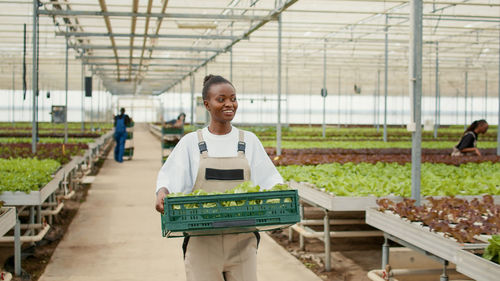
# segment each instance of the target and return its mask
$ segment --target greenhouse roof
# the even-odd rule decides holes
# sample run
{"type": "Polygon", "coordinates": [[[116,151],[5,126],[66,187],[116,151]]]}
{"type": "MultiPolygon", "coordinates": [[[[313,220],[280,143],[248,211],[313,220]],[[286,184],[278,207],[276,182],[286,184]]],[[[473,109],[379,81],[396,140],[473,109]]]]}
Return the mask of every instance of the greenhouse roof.
{"type": "MultiPolygon", "coordinates": [[[[67,39],[69,51],[69,90],[82,89],[82,76],[95,75],[94,88],[104,87],[114,95],[156,95],[171,91],[189,91],[190,75],[194,75],[194,87],[200,91],[203,76],[208,73],[217,73],[231,79],[240,91],[255,93],[276,93],[278,69],[278,18],[281,17],[281,56],[282,78],[289,93],[310,93],[313,84],[315,91],[322,86],[324,70],[327,76],[327,87],[334,91],[342,84],[349,89],[356,87],[361,94],[373,94],[384,71],[385,54],[387,50],[389,88],[390,94],[401,94],[408,90],[409,1],[387,0],[352,0],[348,1],[320,0],[285,1],[257,0],[221,0],[213,1],[191,0],[135,0],[131,1],[111,0],[62,0],[58,1],[42,0],[39,6],[39,89],[65,89],[65,52],[67,39]]],[[[445,96],[463,90],[466,71],[471,95],[483,95],[488,77],[493,81],[488,87],[495,90],[499,75],[500,2],[496,0],[453,0],[431,1],[424,1],[423,28],[424,49],[423,58],[424,94],[433,94],[436,64],[438,56],[441,90],[445,96]]],[[[2,1],[0,16],[0,41],[2,69],[0,79],[1,89],[22,88],[23,58],[23,25],[26,24],[26,86],[31,90],[33,26],[33,0],[2,1]]]]}

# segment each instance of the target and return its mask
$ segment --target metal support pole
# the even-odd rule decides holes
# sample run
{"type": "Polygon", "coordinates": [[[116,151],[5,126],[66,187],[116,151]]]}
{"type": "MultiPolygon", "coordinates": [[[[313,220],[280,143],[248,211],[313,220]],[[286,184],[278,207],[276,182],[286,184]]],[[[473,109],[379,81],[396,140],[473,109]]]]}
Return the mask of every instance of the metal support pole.
{"type": "Polygon", "coordinates": [[[498,74],[498,114],[498,118],[497,139],[497,156],[500,156],[500,29],[499,32],[499,53],[498,74]]]}
{"type": "Polygon", "coordinates": [[[13,128],[15,124],[15,115],[14,117],[15,109],[15,67],[13,63],[12,78],[12,119],[11,123],[13,128]]]}
{"type": "MultiPolygon", "coordinates": [[[[94,126],[93,109],[93,95],[91,95],[90,98],[90,118],[91,126],[91,130],[94,131],[94,126]]],[[[92,92],[92,89],[91,90],[92,92]]]]}
{"type": "Polygon", "coordinates": [[[484,107],[484,119],[487,120],[487,110],[488,88],[488,72],[486,72],[485,75],[485,90],[484,107]]]}
{"type": "Polygon", "coordinates": [[[38,49],[38,35],[37,37],[38,31],[38,0],[33,0],[33,43],[32,41],[33,48],[32,52],[33,52],[32,64],[33,68],[32,81],[32,87],[33,95],[32,102],[33,106],[32,117],[32,153],[35,154],[37,150],[37,126],[36,122],[37,118],[37,111],[36,107],[37,103],[37,96],[36,94],[38,90],[38,65],[37,61],[38,53],[37,55],[38,49]]]}
{"type": "Polygon", "coordinates": [[[278,83],[277,85],[278,97],[278,115],[276,131],[276,136],[277,140],[276,147],[276,155],[279,156],[281,155],[281,64],[282,42],[282,26],[281,15],[282,14],[278,15],[278,63],[277,61],[278,75],[277,79],[278,83]]]}
{"type": "Polygon", "coordinates": [[[388,24],[388,16],[386,13],[385,22],[385,39],[384,60],[384,124],[383,141],[387,143],[387,110],[388,88],[388,29],[389,31],[388,24]]]}
{"type": "Polygon", "coordinates": [[[288,66],[288,56],[287,59],[287,64],[285,74],[285,88],[286,102],[285,121],[287,123],[285,123],[288,128],[289,124],[289,85],[288,66]]]}
{"type": "Polygon", "coordinates": [[[434,136],[435,140],[437,138],[439,123],[440,102],[439,83],[439,44],[440,43],[436,42],[436,48],[435,69],[435,107],[434,132],[434,136]]]}
{"type": "Polygon", "coordinates": [[[412,134],[412,182],[411,191],[412,199],[416,200],[416,206],[420,205],[421,164],[421,142],[422,138],[421,133],[422,128],[421,123],[422,67],[422,0],[411,0],[410,5],[410,51],[409,74],[410,81],[409,89],[412,97],[413,113],[412,120],[415,125],[415,130],[412,134]]]}
{"type": "Polygon", "coordinates": [[[331,272],[331,254],[330,233],[330,220],[328,214],[328,210],[324,210],[324,234],[325,254],[325,271],[329,272],[330,270],[331,272]]]}
{"type": "Polygon", "coordinates": [[[377,108],[377,89],[375,88],[373,95],[373,127],[376,128],[376,116],[377,112],[376,114],[377,108]]]}
{"type": "Polygon", "coordinates": [[[386,269],[385,268],[389,261],[389,246],[388,239],[385,233],[384,234],[384,243],[382,246],[382,269],[386,269]]]}
{"type": "MultiPolygon", "coordinates": [[[[230,75],[229,79],[231,80],[229,80],[232,84],[233,82],[233,49],[231,45],[230,50],[230,75]]],[[[231,24],[231,38],[233,35],[233,21],[231,24]]]]}
{"type": "Polygon", "coordinates": [[[380,113],[380,68],[377,72],[377,100],[376,109],[377,107],[376,116],[376,124],[377,132],[379,132],[380,126],[380,119],[379,121],[380,113]]]}
{"type": "Polygon", "coordinates": [[[341,69],[339,68],[338,85],[338,107],[339,105],[338,114],[338,128],[340,128],[340,124],[341,124],[340,120],[341,112],[340,114],[341,106],[340,108],[341,102],[341,69]]]}
{"type": "Polygon", "coordinates": [[[467,127],[468,122],[467,121],[467,108],[468,90],[468,71],[466,71],[465,74],[465,99],[464,122],[464,129],[468,128],[467,127]]]}
{"type": "Polygon", "coordinates": [[[440,281],[448,281],[449,279],[447,273],[447,271],[448,261],[444,261],[443,264],[443,271],[441,276],[440,274],[440,281]]]}
{"type": "Polygon", "coordinates": [[[84,96],[85,92],[84,83],[84,65],[82,61],[81,70],[81,87],[82,91],[81,96],[81,130],[83,133],[85,128],[84,121],[84,96]]]}
{"type": "Polygon", "coordinates": [[[194,96],[195,78],[193,72],[190,77],[191,94],[190,111],[190,124],[193,125],[194,123],[194,96]]]}
{"type": "MultiPolygon", "coordinates": [[[[35,208],[34,206],[30,206],[29,209],[29,224],[34,224],[35,222],[35,208]]],[[[34,230],[30,230],[28,231],[34,234],[34,230]]]]}
{"type": "Polygon", "coordinates": [[[97,108],[97,116],[98,124],[98,128],[100,131],[101,113],[101,82],[99,79],[97,92],[98,94],[98,100],[97,98],[98,103],[97,108]]]}
{"type": "Polygon", "coordinates": [[[21,233],[20,227],[19,212],[16,207],[16,223],[14,229],[14,272],[16,276],[20,276],[21,274],[21,243],[20,239],[21,233]]]}
{"type": "Polygon", "coordinates": [[[327,59],[326,61],[327,53],[327,41],[325,38],[324,43],[324,47],[323,66],[323,89],[324,93],[322,95],[323,99],[323,103],[322,130],[322,137],[325,138],[326,136],[326,98],[327,94],[326,85],[326,74],[327,76],[326,69],[326,65],[327,59]]]}
{"type": "MultiPolygon", "coordinates": [[[[299,249],[304,251],[305,249],[305,240],[304,235],[301,234],[303,233],[299,233],[299,249]]],[[[300,204],[299,210],[300,214],[301,222],[304,218],[304,204],[300,204]]]]}
{"type": "MultiPolygon", "coordinates": [[[[264,90],[263,75],[264,77],[263,71],[264,71],[262,66],[261,66],[260,83],[260,92],[262,96],[264,94],[264,90]]],[[[261,102],[261,106],[259,108],[260,123],[263,123],[263,115],[262,111],[263,109],[263,105],[261,102]]]]}

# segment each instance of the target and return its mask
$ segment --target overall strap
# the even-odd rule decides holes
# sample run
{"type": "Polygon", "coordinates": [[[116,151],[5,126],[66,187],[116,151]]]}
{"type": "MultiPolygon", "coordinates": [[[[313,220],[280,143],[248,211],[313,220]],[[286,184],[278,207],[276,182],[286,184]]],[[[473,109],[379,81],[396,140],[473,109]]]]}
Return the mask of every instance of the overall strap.
{"type": "Polygon", "coordinates": [[[238,146],[238,150],[237,150],[240,155],[245,153],[246,145],[246,143],[244,141],[244,131],[240,130],[239,131],[239,137],[238,146]]]}
{"type": "Polygon", "coordinates": [[[468,131],[464,136],[468,134],[469,134],[473,136],[474,140],[476,140],[476,134],[472,131],[468,131]]]}
{"type": "Polygon", "coordinates": [[[203,138],[202,131],[203,130],[199,129],[197,130],[198,142],[199,140],[198,145],[200,152],[200,154],[202,154],[206,155],[208,150],[207,151],[207,147],[206,143],[203,138]]]}

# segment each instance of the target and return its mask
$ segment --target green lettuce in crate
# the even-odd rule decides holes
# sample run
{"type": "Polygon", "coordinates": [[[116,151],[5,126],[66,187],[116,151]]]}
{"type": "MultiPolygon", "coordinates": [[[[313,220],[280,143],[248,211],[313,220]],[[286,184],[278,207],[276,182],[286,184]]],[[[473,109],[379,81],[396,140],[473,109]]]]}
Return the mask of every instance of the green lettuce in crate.
{"type": "Polygon", "coordinates": [[[500,235],[493,235],[491,239],[488,240],[490,243],[483,253],[483,258],[494,262],[500,264],[500,235]]]}
{"type": "MultiPolygon", "coordinates": [[[[251,193],[256,192],[275,191],[288,190],[289,188],[287,184],[277,184],[270,189],[263,189],[262,191],[259,185],[253,185],[251,181],[245,181],[237,186],[224,192],[207,192],[201,189],[196,190],[188,194],[180,193],[176,193],[168,194],[167,197],[197,196],[211,195],[228,194],[232,194],[251,193]]],[[[220,202],[223,207],[240,206],[245,205],[245,200],[234,200],[232,201],[224,201],[220,202]]],[[[201,205],[205,208],[210,208],[218,206],[214,201],[210,203],[204,203],[201,205]]],[[[200,206],[197,204],[184,204],[184,207],[188,209],[197,208],[200,206]]],[[[247,204],[252,205],[263,204],[262,200],[252,200],[247,204]]],[[[280,203],[279,199],[269,199],[264,203],[280,203]]],[[[179,205],[173,205],[174,209],[179,209],[182,207],[179,205]]],[[[291,198],[286,198],[284,202],[292,202],[291,198]]]]}

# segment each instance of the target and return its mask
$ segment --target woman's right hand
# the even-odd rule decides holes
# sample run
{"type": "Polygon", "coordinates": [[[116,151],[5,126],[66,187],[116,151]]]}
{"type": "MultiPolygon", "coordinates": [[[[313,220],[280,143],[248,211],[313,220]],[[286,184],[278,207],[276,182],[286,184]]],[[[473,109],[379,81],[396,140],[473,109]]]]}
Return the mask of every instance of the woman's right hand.
{"type": "Polygon", "coordinates": [[[162,214],[164,213],[164,199],[169,193],[167,189],[165,188],[161,188],[158,192],[157,194],[155,206],[156,210],[162,214]]]}
{"type": "Polygon", "coordinates": [[[476,156],[481,156],[481,154],[478,148],[475,148],[475,153],[478,155],[476,156]]]}

